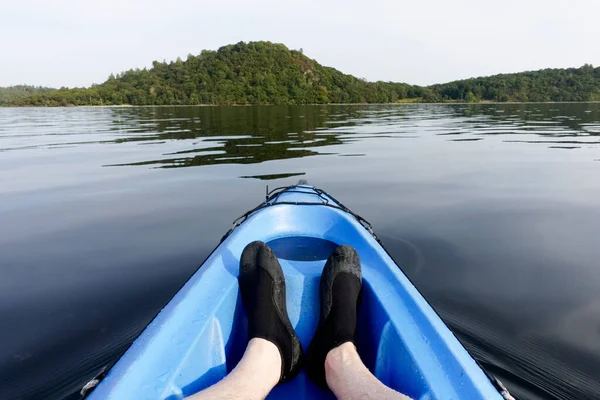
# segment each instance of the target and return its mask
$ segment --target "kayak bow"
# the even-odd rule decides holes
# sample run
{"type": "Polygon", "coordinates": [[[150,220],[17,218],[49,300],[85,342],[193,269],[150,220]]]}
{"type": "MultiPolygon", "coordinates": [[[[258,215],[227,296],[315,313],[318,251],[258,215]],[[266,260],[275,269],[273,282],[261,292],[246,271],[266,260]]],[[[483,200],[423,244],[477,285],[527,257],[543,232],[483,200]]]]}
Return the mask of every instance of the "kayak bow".
{"type": "MultiPolygon", "coordinates": [[[[243,353],[247,339],[247,322],[241,301],[237,280],[240,256],[245,246],[252,241],[261,240],[270,246],[278,257],[286,278],[288,313],[304,348],[307,349],[319,319],[319,280],[325,261],[334,248],[341,244],[351,245],[357,250],[362,261],[363,275],[363,300],[359,313],[357,348],[366,366],[385,384],[416,399],[502,399],[495,386],[383,248],[368,223],[325,192],[308,185],[299,185],[277,189],[268,194],[266,201],[240,218],[201,267],[148,326],[90,394],[90,399],[181,399],[213,384],[221,379],[236,365],[243,353]]],[[[313,385],[302,371],[294,380],[276,387],[269,396],[270,399],[318,399],[333,398],[332,394],[313,385]]]]}

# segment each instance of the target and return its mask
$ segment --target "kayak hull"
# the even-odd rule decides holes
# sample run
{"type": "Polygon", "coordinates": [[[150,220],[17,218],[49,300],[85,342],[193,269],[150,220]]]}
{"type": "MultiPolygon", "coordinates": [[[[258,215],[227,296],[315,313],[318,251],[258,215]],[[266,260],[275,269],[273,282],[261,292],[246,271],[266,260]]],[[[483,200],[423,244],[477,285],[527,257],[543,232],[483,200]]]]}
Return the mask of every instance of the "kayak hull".
{"type": "MultiPolygon", "coordinates": [[[[182,399],[217,382],[233,369],[243,354],[247,340],[247,321],[237,282],[240,255],[247,244],[258,239],[267,243],[278,257],[286,278],[287,312],[303,346],[307,349],[319,319],[319,280],[326,258],[337,245],[346,244],[353,246],[361,257],[364,283],[363,298],[358,317],[357,348],[366,366],[385,384],[415,399],[498,399],[502,398],[485,374],[370,232],[357,218],[330,196],[309,186],[297,186],[286,189],[249,214],[225,238],[199,269],[137,339],[90,395],[90,399],[182,399]]],[[[323,399],[334,398],[330,392],[314,386],[303,371],[296,378],[275,388],[268,399],[323,399]]]]}

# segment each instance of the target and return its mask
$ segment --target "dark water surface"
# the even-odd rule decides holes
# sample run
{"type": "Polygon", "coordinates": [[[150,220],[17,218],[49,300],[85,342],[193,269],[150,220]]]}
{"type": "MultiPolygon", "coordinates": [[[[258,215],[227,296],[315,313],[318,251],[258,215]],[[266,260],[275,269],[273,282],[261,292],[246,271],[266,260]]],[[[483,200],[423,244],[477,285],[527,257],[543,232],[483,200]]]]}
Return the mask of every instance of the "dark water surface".
{"type": "Polygon", "coordinates": [[[328,191],[371,222],[394,258],[477,359],[520,399],[600,399],[600,104],[534,104],[530,105],[449,105],[129,108],[0,109],[0,399],[70,399],[104,365],[116,359],[197,268],[236,217],[262,200],[266,184],[272,187],[295,183],[300,177],[328,191]]]}

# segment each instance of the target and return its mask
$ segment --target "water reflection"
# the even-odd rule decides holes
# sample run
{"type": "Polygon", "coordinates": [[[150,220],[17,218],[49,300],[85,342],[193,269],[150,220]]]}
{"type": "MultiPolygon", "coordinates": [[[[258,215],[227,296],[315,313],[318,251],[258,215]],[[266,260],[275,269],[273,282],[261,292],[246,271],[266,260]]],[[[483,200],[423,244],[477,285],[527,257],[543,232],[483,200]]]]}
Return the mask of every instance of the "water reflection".
{"type": "Polygon", "coordinates": [[[246,176],[240,176],[240,178],[256,179],[263,180],[271,180],[288,178],[298,176],[302,176],[306,174],[302,172],[303,173],[291,173],[269,174],[260,175],[246,176]]]}
{"type": "Polygon", "coordinates": [[[570,149],[596,147],[600,142],[596,139],[600,134],[600,104],[508,104],[332,106],[196,107],[168,107],[112,108],[80,110],[63,110],[64,118],[48,123],[42,123],[47,111],[27,110],[30,118],[11,124],[10,113],[0,121],[0,152],[41,148],[54,149],[91,144],[134,144],[146,146],[146,159],[102,164],[107,167],[124,166],[149,166],[159,168],[171,168],[201,166],[220,164],[250,164],[320,155],[369,156],[366,152],[344,152],[343,144],[354,143],[374,138],[405,139],[422,139],[431,133],[443,140],[455,142],[480,142],[487,138],[504,137],[502,141],[510,143],[519,142],[542,145],[551,149],[570,149]],[[30,138],[44,133],[46,138],[56,138],[54,142],[30,144],[30,138]],[[82,137],[88,140],[68,141],[73,136],[82,137]],[[48,136],[47,131],[55,127],[56,131],[48,136]]]}
{"type": "Polygon", "coordinates": [[[120,142],[134,142],[199,139],[183,150],[162,154],[155,159],[115,165],[150,165],[166,168],[236,163],[247,164],[319,155],[366,156],[368,153],[344,153],[338,146],[337,151],[328,151],[326,147],[376,138],[420,139],[429,131],[441,137],[455,136],[446,140],[458,142],[474,142],[501,135],[514,137],[503,141],[546,144],[548,148],[575,149],[600,143],[589,138],[600,135],[600,107],[596,104],[565,104],[558,108],[551,104],[518,105],[495,104],[491,105],[414,105],[392,106],[344,106],[191,108],[175,110],[167,108],[155,108],[142,110],[148,121],[141,123],[137,110],[116,110],[120,115],[121,126],[129,126],[128,135],[116,140],[120,142]],[[533,135],[541,139],[517,139],[533,135]],[[549,137],[554,140],[542,140],[549,137]]]}

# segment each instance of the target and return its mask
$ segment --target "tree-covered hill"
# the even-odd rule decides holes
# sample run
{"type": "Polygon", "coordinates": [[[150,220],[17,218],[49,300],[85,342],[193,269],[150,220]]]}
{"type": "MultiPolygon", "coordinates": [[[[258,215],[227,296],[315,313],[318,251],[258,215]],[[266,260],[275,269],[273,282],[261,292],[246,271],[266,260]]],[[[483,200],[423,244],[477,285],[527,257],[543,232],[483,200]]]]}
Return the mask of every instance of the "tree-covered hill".
{"type": "Polygon", "coordinates": [[[38,93],[45,93],[50,92],[56,90],[51,88],[31,86],[27,85],[19,85],[15,86],[5,87],[0,87],[0,105],[7,104],[15,101],[22,98],[38,93]]]}
{"type": "Polygon", "coordinates": [[[369,82],[321,65],[298,51],[290,50],[283,45],[266,42],[239,43],[222,47],[216,51],[205,50],[198,56],[189,55],[186,61],[154,62],[152,68],[131,70],[111,77],[105,82],[88,88],[62,89],[52,92],[35,94],[11,101],[11,105],[36,106],[99,105],[184,105],[207,104],[300,104],[355,103],[429,102],[450,101],[470,102],[479,101],[585,101],[600,100],[600,69],[587,65],[577,69],[552,69],[471,79],[424,87],[392,82],[369,82]]]}
{"type": "Polygon", "coordinates": [[[528,102],[571,101],[600,101],[600,69],[587,64],[579,68],[557,69],[549,69],[510,74],[504,74],[487,77],[473,78],[429,87],[439,96],[440,100],[477,101],[483,100],[503,102],[509,101],[528,102]]]}
{"type": "Polygon", "coordinates": [[[112,76],[104,83],[85,89],[62,89],[52,93],[33,96],[14,102],[18,105],[102,105],[121,104],[144,105],[229,104],[289,104],[391,102],[403,99],[430,96],[429,89],[398,83],[368,82],[323,66],[303,55],[301,51],[290,50],[283,45],[266,42],[240,43],[223,47],[216,51],[204,51],[198,56],[189,55],[186,61],[179,60],[168,63],[155,61],[150,69],[130,70],[116,76],[112,76]]]}

